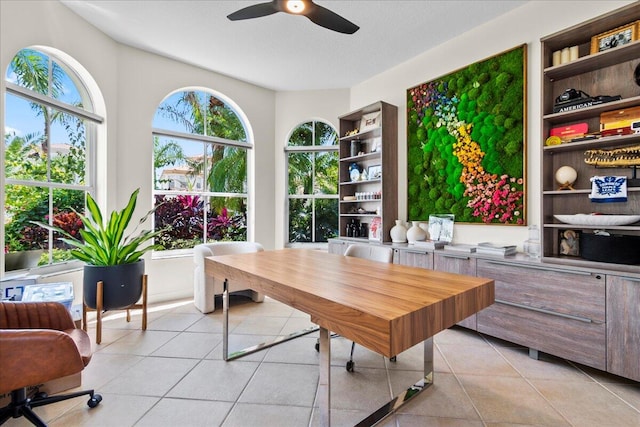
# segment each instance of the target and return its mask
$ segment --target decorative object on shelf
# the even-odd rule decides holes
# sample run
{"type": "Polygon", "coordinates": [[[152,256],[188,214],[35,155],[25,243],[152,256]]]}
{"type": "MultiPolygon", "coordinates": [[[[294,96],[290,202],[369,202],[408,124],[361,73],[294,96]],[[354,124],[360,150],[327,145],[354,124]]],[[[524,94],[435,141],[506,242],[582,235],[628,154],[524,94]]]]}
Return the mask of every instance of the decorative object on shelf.
{"type": "Polygon", "coordinates": [[[360,174],[361,170],[360,166],[356,163],[354,162],[349,165],[349,175],[352,182],[359,181],[360,179],[360,174]]]}
{"type": "Polygon", "coordinates": [[[576,138],[584,137],[588,132],[588,124],[583,122],[570,125],[551,128],[550,133],[551,137],[555,136],[559,138],[562,143],[570,142],[576,138]]]}
{"type": "Polygon", "coordinates": [[[580,90],[572,89],[568,89],[556,98],[553,108],[553,113],[558,113],[567,112],[584,108],[590,107],[609,102],[617,101],[623,98],[619,95],[612,96],[606,95],[600,95],[593,97],[580,90]]]}
{"type": "Polygon", "coordinates": [[[370,178],[368,174],[367,170],[363,170],[360,175],[359,181],[368,181],[370,178]]]}
{"type": "Polygon", "coordinates": [[[552,65],[555,66],[567,63],[579,59],[579,47],[576,45],[570,47],[566,47],[560,50],[554,51],[552,55],[552,65]]]}
{"type": "Polygon", "coordinates": [[[573,230],[561,230],[559,234],[559,252],[561,255],[574,256],[580,256],[580,236],[581,232],[573,230]]]}
{"type": "Polygon", "coordinates": [[[361,132],[366,132],[373,129],[380,127],[381,111],[377,111],[372,113],[364,114],[361,119],[360,126],[361,132]]]}
{"type": "Polygon", "coordinates": [[[428,237],[427,232],[420,227],[420,221],[413,221],[411,227],[407,231],[407,240],[409,244],[413,244],[417,241],[423,241],[429,238],[428,237]]]}
{"type": "Polygon", "coordinates": [[[601,149],[588,150],[584,152],[585,160],[584,158],[585,163],[593,166],[614,167],[640,166],[640,145],[632,146],[608,150],[599,150],[601,149]]]}
{"type": "Polygon", "coordinates": [[[530,225],[528,228],[528,239],[524,241],[523,246],[524,251],[529,257],[534,258],[539,258],[541,250],[539,229],[537,225],[530,225]]]}
{"type": "Polygon", "coordinates": [[[382,178],[382,169],[381,165],[373,165],[368,167],[367,171],[369,180],[378,179],[382,178]]]}
{"type": "Polygon", "coordinates": [[[554,215],[556,219],[563,223],[572,225],[605,227],[610,226],[620,226],[633,224],[640,221],[640,215],[620,215],[600,214],[594,213],[592,214],[554,215]]]}
{"type": "Polygon", "coordinates": [[[517,251],[516,245],[512,245],[500,243],[488,242],[482,242],[477,245],[476,253],[481,254],[492,255],[505,256],[503,257],[515,255],[517,251]]]}
{"type": "Polygon", "coordinates": [[[359,129],[357,128],[354,129],[346,132],[345,133],[345,137],[354,136],[352,135],[357,135],[359,133],[359,129]]]}
{"type": "Polygon", "coordinates": [[[592,185],[592,190],[589,196],[591,202],[601,203],[622,202],[627,202],[627,176],[595,176],[590,178],[592,185]]]}
{"type": "Polygon", "coordinates": [[[621,109],[602,113],[600,116],[600,131],[603,136],[633,134],[634,130],[630,128],[632,123],[640,120],[640,107],[633,107],[629,108],[621,109]]]}
{"type": "Polygon", "coordinates": [[[380,137],[375,137],[377,138],[373,138],[370,143],[370,152],[372,153],[380,151],[382,143],[382,138],[380,137]]]}
{"type": "Polygon", "coordinates": [[[381,227],[382,226],[382,222],[380,217],[373,217],[369,225],[369,241],[382,241],[382,233],[383,231],[381,227]]]}
{"type": "Polygon", "coordinates": [[[545,144],[547,146],[551,146],[558,145],[562,144],[563,141],[562,140],[559,136],[553,135],[551,136],[550,136],[546,139],[545,144]]]}
{"type": "Polygon", "coordinates": [[[605,51],[614,48],[628,44],[638,39],[637,29],[638,21],[636,21],[594,36],[591,39],[590,53],[592,54],[605,51]]]}
{"type": "Polygon", "coordinates": [[[561,166],[555,173],[555,177],[556,181],[560,184],[559,190],[574,190],[573,185],[577,178],[577,171],[573,168],[569,166],[561,166]]]}
{"type": "Polygon", "coordinates": [[[351,141],[350,146],[350,153],[351,157],[353,157],[358,156],[361,150],[361,141],[356,139],[356,140],[351,141]]]}
{"type": "Polygon", "coordinates": [[[526,113],[526,88],[525,81],[527,46],[524,44],[407,90],[407,143],[408,213],[410,218],[426,220],[431,212],[452,212],[459,222],[485,224],[524,224],[526,220],[526,201],[524,183],[524,162],[526,147],[524,120],[526,113]]]}
{"type": "Polygon", "coordinates": [[[640,236],[622,235],[614,235],[597,229],[594,233],[582,233],[581,238],[581,256],[585,259],[602,262],[633,265],[640,264],[640,251],[637,250],[640,245],[640,236]]]}
{"type": "Polygon", "coordinates": [[[554,51],[552,55],[552,66],[557,66],[562,64],[561,55],[561,50],[556,50],[558,51],[554,51]]]}
{"type": "Polygon", "coordinates": [[[394,243],[407,243],[407,229],[404,224],[404,220],[397,219],[394,226],[390,229],[391,241],[394,243]]]}
{"type": "Polygon", "coordinates": [[[455,215],[451,214],[433,214],[429,216],[428,228],[429,238],[433,240],[441,241],[449,243],[453,240],[453,232],[455,215]]]}

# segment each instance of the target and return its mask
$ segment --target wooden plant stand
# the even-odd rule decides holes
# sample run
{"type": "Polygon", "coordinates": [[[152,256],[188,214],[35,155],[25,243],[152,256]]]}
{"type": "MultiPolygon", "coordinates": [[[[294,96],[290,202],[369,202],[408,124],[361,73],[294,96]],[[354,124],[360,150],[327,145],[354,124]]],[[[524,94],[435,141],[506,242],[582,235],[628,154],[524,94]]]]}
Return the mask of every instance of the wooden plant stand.
{"type": "MultiPolygon", "coordinates": [[[[97,282],[96,299],[96,308],[90,308],[83,302],[82,328],[86,333],[87,329],[87,313],[90,312],[96,311],[97,318],[96,331],[96,344],[100,344],[102,336],[102,325],[103,303],[103,281],[97,282]]],[[[147,276],[146,274],[142,276],[142,303],[136,303],[119,310],[126,310],[126,321],[130,323],[131,319],[130,310],[137,309],[142,309],[142,330],[147,330],[147,276]]]]}

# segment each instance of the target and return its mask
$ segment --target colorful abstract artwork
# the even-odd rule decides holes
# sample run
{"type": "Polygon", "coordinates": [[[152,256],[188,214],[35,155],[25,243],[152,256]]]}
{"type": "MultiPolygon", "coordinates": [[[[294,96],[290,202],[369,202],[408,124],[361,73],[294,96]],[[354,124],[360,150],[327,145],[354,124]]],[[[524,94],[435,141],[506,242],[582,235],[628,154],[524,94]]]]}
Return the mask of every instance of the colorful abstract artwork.
{"type": "Polygon", "coordinates": [[[428,220],[430,214],[454,214],[456,223],[502,224],[525,225],[525,164],[526,142],[525,138],[526,78],[526,44],[475,63],[445,76],[429,81],[407,90],[408,208],[410,220],[428,220]]]}

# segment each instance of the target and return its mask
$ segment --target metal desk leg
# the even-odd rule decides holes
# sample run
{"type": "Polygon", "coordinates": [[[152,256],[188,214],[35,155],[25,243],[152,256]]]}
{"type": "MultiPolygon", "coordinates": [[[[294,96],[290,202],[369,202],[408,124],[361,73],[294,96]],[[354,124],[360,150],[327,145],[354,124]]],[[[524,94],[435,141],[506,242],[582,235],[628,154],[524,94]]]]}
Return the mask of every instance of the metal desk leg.
{"type": "Polygon", "coordinates": [[[378,423],[421,392],[433,384],[433,339],[432,337],[424,341],[424,377],[412,386],[404,391],[363,420],[356,425],[358,427],[367,427],[372,426],[378,423]]]}
{"type": "Polygon", "coordinates": [[[331,402],[330,395],[330,339],[329,332],[327,329],[320,327],[320,338],[319,347],[320,351],[319,358],[319,375],[318,400],[320,415],[320,425],[324,427],[330,427],[330,406],[331,402]]]}
{"type": "Polygon", "coordinates": [[[271,342],[258,344],[229,354],[228,348],[229,322],[228,318],[229,304],[228,279],[225,279],[223,286],[223,291],[222,295],[223,299],[223,359],[227,361],[236,359],[276,345],[304,335],[317,331],[320,327],[314,326],[283,336],[279,336],[271,342]]]}

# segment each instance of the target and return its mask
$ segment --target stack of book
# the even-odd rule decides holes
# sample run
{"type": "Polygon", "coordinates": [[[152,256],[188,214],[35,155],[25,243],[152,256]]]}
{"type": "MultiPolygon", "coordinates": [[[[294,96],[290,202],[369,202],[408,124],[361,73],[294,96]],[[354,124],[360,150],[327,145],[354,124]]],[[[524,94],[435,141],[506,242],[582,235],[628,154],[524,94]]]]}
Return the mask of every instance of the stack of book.
{"type": "Polygon", "coordinates": [[[425,241],[417,241],[413,244],[416,248],[433,249],[441,249],[445,246],[446,242],[441,240],[427,240],[425,241]]]}
{"type": "Polygon", "coordinates": [[[470,253],[476,252],[476,245],[462,244],[449,244],[444,247],[444,250],[447,251],[455,252],[470,253]]]}
{"type": "Polygon", "coordinates": [[[483,242],[478,244],[476,249],[476,253],[481,254],[493,255],[502,256],[508,256],[516,254],[516,245],[506,245],[497,243],[489,242],[483,242]]]}

